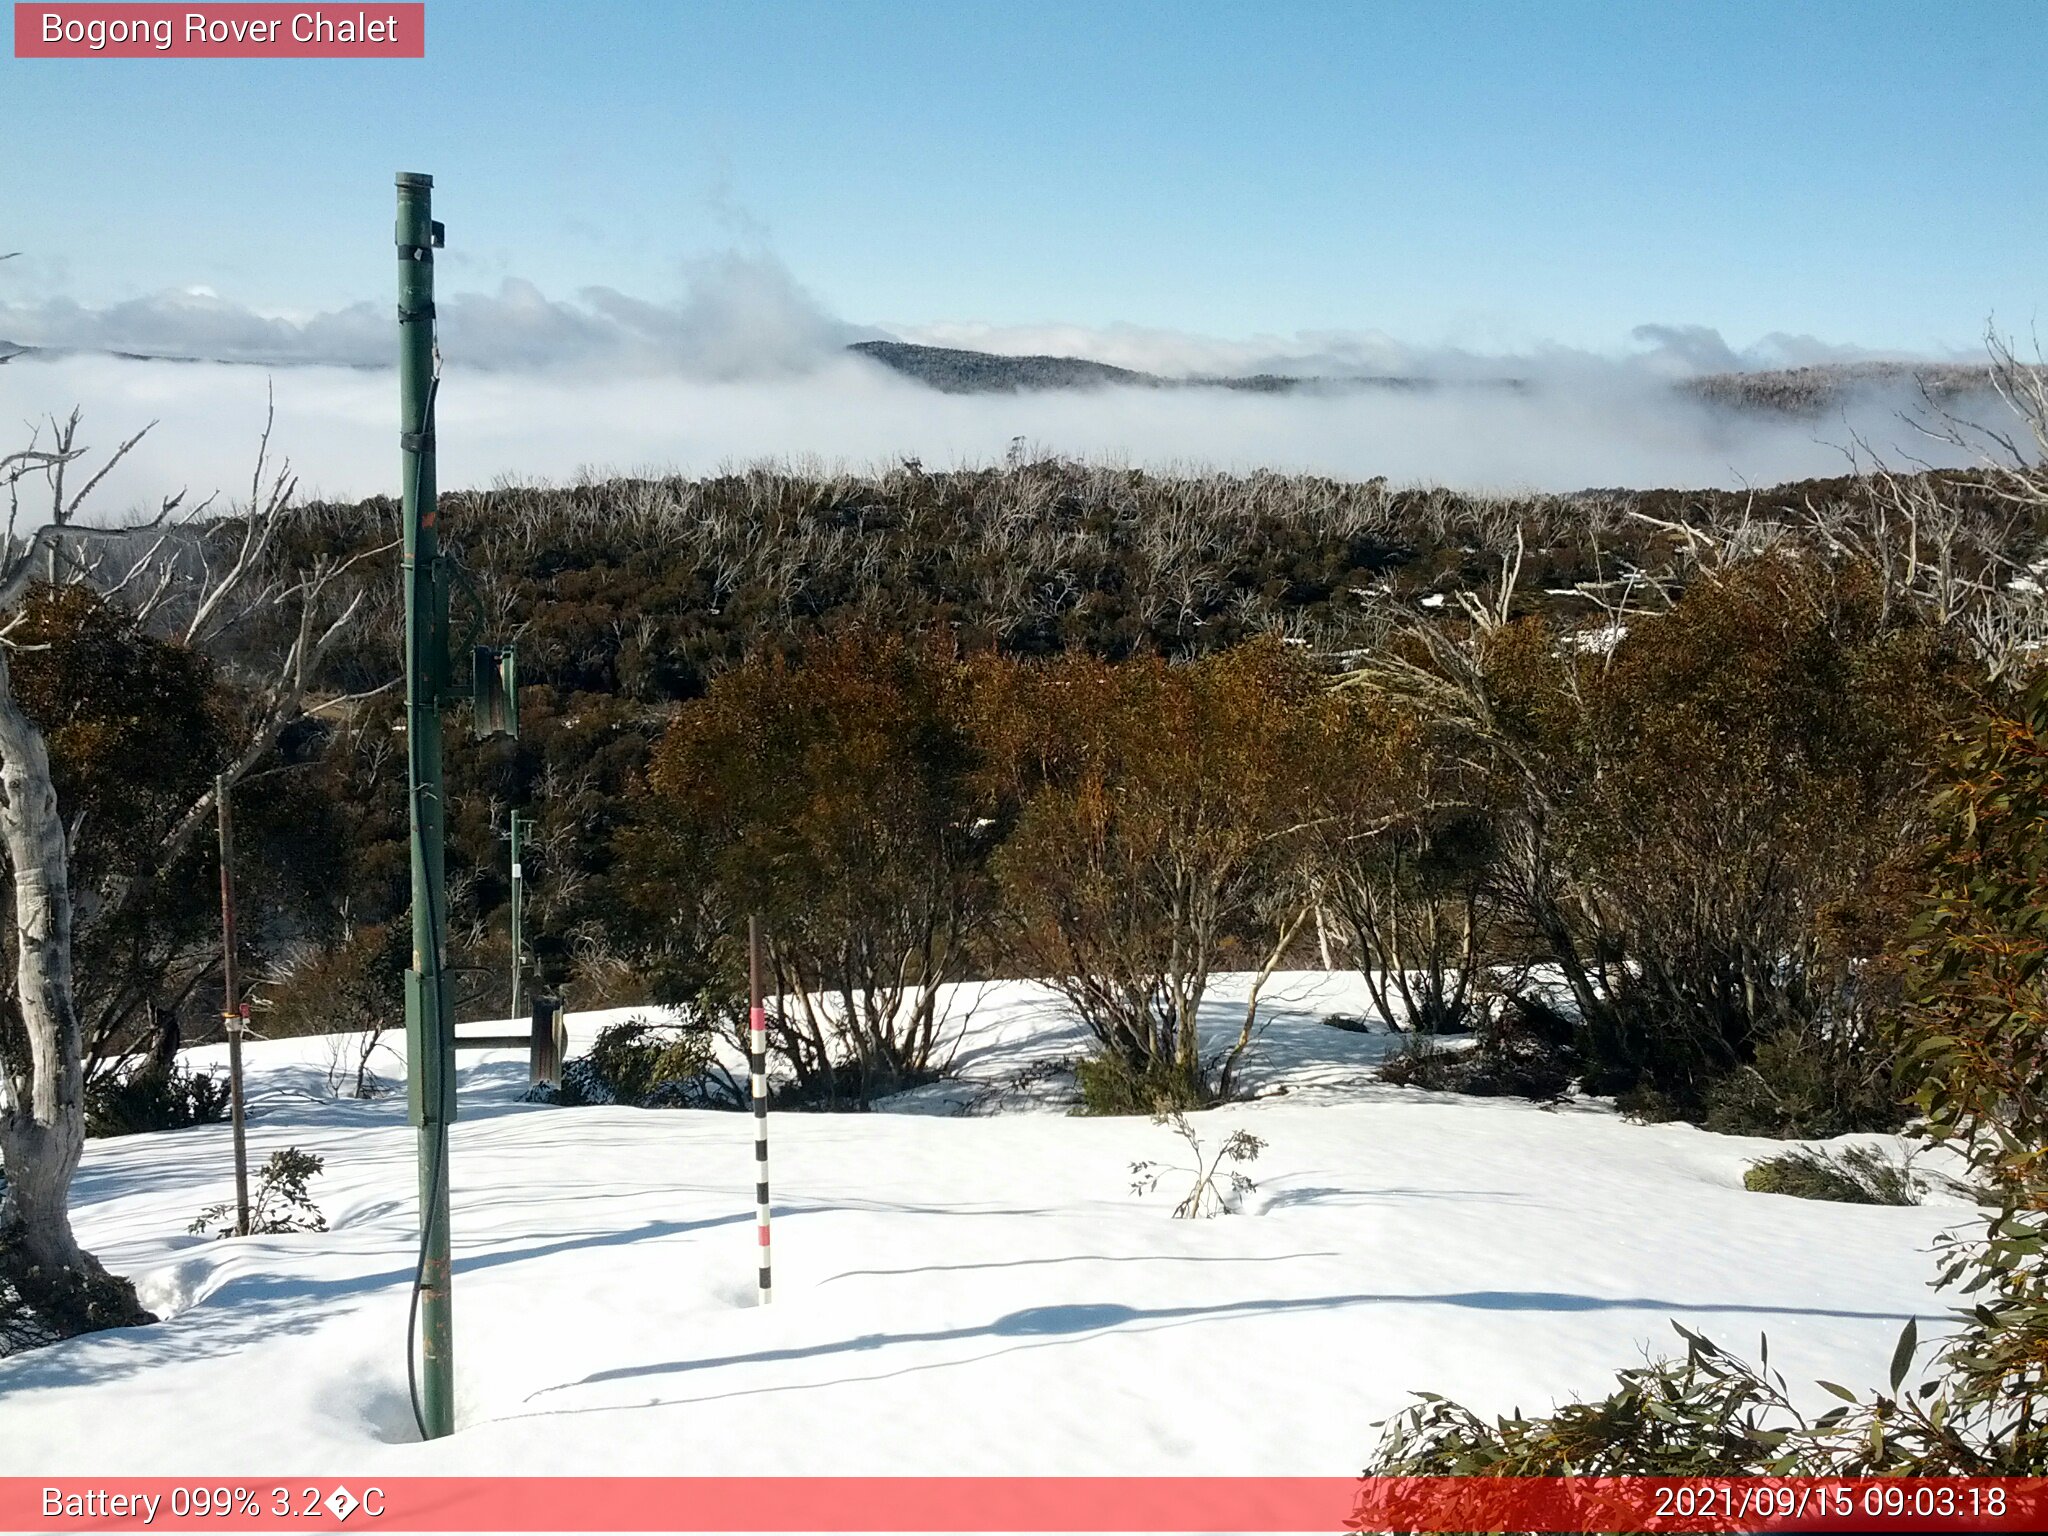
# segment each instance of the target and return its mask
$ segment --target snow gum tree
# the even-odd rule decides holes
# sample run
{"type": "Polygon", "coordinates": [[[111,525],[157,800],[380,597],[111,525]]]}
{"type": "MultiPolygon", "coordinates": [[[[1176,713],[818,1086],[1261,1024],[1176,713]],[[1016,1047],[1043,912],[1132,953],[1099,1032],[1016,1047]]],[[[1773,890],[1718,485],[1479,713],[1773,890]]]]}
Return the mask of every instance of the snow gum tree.
{"type": "MultiPolygon", "coordinates": [[[[39,1275],[80,1264],[63,1243],[63,1227],[35,1215],[62,1199],[53,1186],[78,1154],[74,1106],[82,1090],[97,1024],[149,1011],[172,955],[201,944],[207,955],[177,984],[188,990],[211,968],[218,939],[188,895],[206,882],[164,880],[162,837],[190,799],[209,786],[223,748],[213,668],[198,651],[144,634],[127,611],[84,585],[38,584],[17,607],[0,658],[0,814],[17,917],[12,984],[0,989],[19,1001],[19,1017],[6,1017],[0,1055],[10,1069],[6,1091],[31,1105],[31,1115],[0,1120],[6,1158],[22,1227],[9,1241],[25,1253],[21,1291],[34,1296],[39,1275]],[[33,1250],[37,1232],[55,1232],[55,1246],[33,1250]]],[[[120,1294],[92,1275],[83,1320],[123,1305],[120,1294]]]]}
{"type": "Polygon", "coordinates": [[[71,971],[72,913],[64,834],[42,734],[13,700],[0,654],[0,835],[14,878],[15,932],[14,1015],[0,1022],[0,1061],[5,1097],[0,1106],[0,1150],[8,1177],[0,1218],[0,1275],[39,1322],[60,1334],[151,1321],[128,1283],[111,1276],[79,1246],[70,1226],[66,1201],[83,1146],[83,1070],[71,971]]]}
{"type": "Polygon", "coordinates": [[[42,731],[69,834],[69,876],[80,926],[72,959],[89,1101],[96,1082],[125,1062],[146,1037],[160,1053],[174,1052],[183,1035],[178,1016],[219,963],[218,912],[193,894],[213,885],[213,843],[202,838],[173,869],[164,866],[161,842],[195,798],[209,788],[228,751],[233,692],[206,654],[147,631],[126,606],[83,583],[36,586],[14,614],[11,689],[14,701],[42,731]]]}
{"type": "MultiPolygon", "coordinates": [[[[11,1006],[0,1018],[0,1154],[7,1180],[0,1206],[0,1279],[43,1337],[151,1321],[128,1283],[112,1276],[80,1247],[70,1225],[67,1201],[84,1140],[82,1043],[72,976],[73,909],[66,830],[59,811],[45,734],[16,701],[6,647],[0,647],[0,840],[12,879],[14,968],[11,1006]]],[[[6,568],[0,574],[0,609],[13,610],[38,576],[55,572],[59,536],[69,519],[60,479],[73,454],[69,436],[61,434],[52,449],[27,448],[0,460],[11,511],[18,511],[17,485],[39,471],[55,486],[56,516],[24,543],[16,542],[10,518],[6,568]]]]}
{"type": "MultiPolygon", "coordinates": [[[[286,469],[267,482],[260,448],[248,507],[239,516],[206,524],[173,521],[184,495],[165,498],[152,522],[124,529],[81,524],[77,517],[91,494],[143,435],[139,433],[115,450],[79,490],[67,487],[66,472],[83,457],[77,412],[23,449],[0,457],[0,490],[8,495],[8,523],[0,550],[0,853],[11,900],[10,979],[0,994],[0,1157],[6,1180],[0,1203],[0,1348],[152,1321],[129,1283],[110,1274],[79,1243],[69,1220],[68,1197],[84,1144],[84,1047],[73,953],[86,931],[119,928],[194,847],[214,816],[213,790],[167,784],[162,761],[134,764],[134,779],[171,790],[152,861],[111,860],[87,891],[77,885],[78,846],[99,834],[85,804],[61,805],[50,734],[77,725],[78,699],[36,698],[30,651],[9,655],[72,607],[86,630],[118,603],[126,619],[101,628],[108,643],[160,663],[159,676],[199,680],[207,668],[198,655],[254,613],[287,620],[272,654],[238,658],[243,677],[234,709],[196,714],[219,735],[181,744],[234,783],[272,752],[280,732],[299,718],[322,659],[360,611],[362,592],[330,601],[352,561],[317,561],[311,569],[286,573],[266,558],[295,488],[286,469]],[[38,481],[48,489],[47,512],[22,536],[22,490],[38,481]],[[103,596],[68,599],[58,588],[88,584],[103,596]]],[[[118,710],[86,726],[87,738],[120,744],[124,730],[118,710]]],[[[165,703],[160,689],[139,687],[128,705],[139,716],[165,703]]],[[[160,760],[180,744],[155,741],[147,755],[160,760]]],[[[132,684],[150,668],[109,671],[132,684]]]]}

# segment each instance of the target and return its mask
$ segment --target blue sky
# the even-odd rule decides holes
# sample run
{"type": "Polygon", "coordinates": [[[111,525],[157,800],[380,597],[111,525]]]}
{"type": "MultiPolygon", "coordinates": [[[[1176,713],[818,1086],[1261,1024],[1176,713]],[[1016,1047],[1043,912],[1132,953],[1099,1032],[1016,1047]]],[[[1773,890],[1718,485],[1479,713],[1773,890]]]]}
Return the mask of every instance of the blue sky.
{"type": "Polygon", "coordinates": [[[1775,331],[1911,352],[1974,348],[1988,315],[2025,330],[2048,288],[2048,76],[2039,67],[2048,14],[2040,4],[1376,4],[596,3],[430,0],[424,62],[0,61],[0,247],[27,253],[0,269],[0,301],[68,296],[92,306],[194,284],[268,311],[310,312],[387,295],[392,171],[430,170],[452,242],[442,284],[487,289],[514,275],[560,297],[595,284],[662,301],[682,293],[687,259],[731,246],[770,249],[831,313],[859,323],[1134,324],[1224,337],[1319,328],[1381,330],[1415,343],[1511,352],[1548,343],[1618,350],[1642,322],[1713,325],[1738,346],[1775,331]]]}

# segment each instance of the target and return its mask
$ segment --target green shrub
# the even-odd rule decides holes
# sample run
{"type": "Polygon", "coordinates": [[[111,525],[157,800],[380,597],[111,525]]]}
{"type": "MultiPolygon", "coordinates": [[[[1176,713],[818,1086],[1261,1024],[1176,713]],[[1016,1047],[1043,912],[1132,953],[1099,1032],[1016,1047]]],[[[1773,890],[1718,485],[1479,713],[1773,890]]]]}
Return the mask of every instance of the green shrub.
{"type": "Polygon", "coordinates": [[[1694,1112],[1690,1106],[1663,1089],[1645,1082],[1637,1082],[1614,1093],[1617,1110],[1627,1119],[1638,1124],[1663,1124],[1691,1119],[1694,1112]]]}
{"type": "MultiPolygon", "coordinates": [[[[1966,1298],[1925,1382],[1903,1391],[1918,1341],[1914,1324],[1901,1335],[1886,1390],[1863,1395],[1823,1382],[1843,1402],[1809,1423],[1793,1408],[1765,1359],[1754,1369],[1689,1333],[1687,1359],[1620,1373],[1621,1389],[1601,1403],[1570,1405],[1547,1417],[1486,1420],[1435,1395],[1384,1426],[1374,1474],[1589,1472],[1758,1472],[1818,1475],[2036,1475],[2048,1461],[2048,1094],[2048,991],[2042,985],[2048,928],[2048,671],[2019,700],[1990,707],[1977,728],[1960,736],[1935,811],[1940,833],[1894,1043],[1925,1118],[1927,1139],[1956,1144],[2002,1205],[1975,1237],[1946,1237],[1936,1284],[1966,1298]]],[[[1824,1180],[1836,1197],[1867,1202],[1916,1194],[1910,1169],[1868,1152],[1846,1152],[1824,1180]]],[[[1815,1177],[1815,1153],[1765,1160],[1744,1183],[1815,1177]]]]}
{"type": "Polygon", "coordinates": [[[1853,1175],[1822,1154],[1808,1149],[1781,1154],[1752,1164],[1744,1173],[1744,1187],[1753,1192],[1780,1194],[1798,1198],[1848,1203],[1875,1203],[1870,1194],[1853,1175]]]}
{"type": "Polygon", "coordinates": [[[1393,1084],[1486,1097],[1516,1097],[1551,1103],[1568,1095],[1574,1079],[1576,1060],[1567,1048],[1512,1027],[1483,1030],[1476,1044],[1468,1049],[1443,1049],[1424,1037],[1415,1037],[1378,1069],[1380,1080],[1393,1084]]]}
{"type": "MultiPolygon", "coordinates": [[[[638,824],[619,841],[621,887],[642,914],[631,921],[655,937],[643,967],[669,1000],[720,1013],[747,994],[747,917],[761,920],[770,1045],[804,1102],[857,1108],[931,1078],[946,1067],[959,1030],[948,1009],[991,919],[988,798],[978,785],[969,674],[948,643],[850,629],[806,644],[797,658],[773,649],[750,655],[675,715],[653,757],[638,824]]],[[[628,959],[588,940],[578,950],[583,977],[599,989],[645,984],[627,974],[628,959]]]]}
{"type": "Polygon", "coordinates": [[[1928,1378],[1906,1391],[1918,1348],[1918,1323],[1908,1322],[1893,1352],[1887,1388],[1859,1394],[1832,1382],[1818,1383],[1841,1402],[1809,1420],[1792,1402],[1783,1375],[1770,1370],[1766,1340],[1754,1366],[1675,1323],[1687,1354],[1619,1372],[1617,1390],[1596,1402],[1569,1404],[1548,1415],[1525,1416],[1518,1410],[1491,1421],[1434,1393],[1417,1393],[1417,1405],[1378,1426],[1383,1432],[1368,1477],[1594,1475],[2016,1476],[2038,1474],[2045,1451],[2038,1385],[2048,1306],[2037,1259],[2048,1239],[2048,1223],[2030,1214],[1993,1218],[1979,1239],[1960,1243],[1938,1281],[1974,1296],[1990,1284],[1998,1300],[1958,1310],[1961,1329],[1942,1344],[1928,1378]]]}
{"type": "Polygon", "coordinates": [[[1918,1205],[1926,1185],[1913,1170],[1908,1159],[1892,1159],[1873,1147],[1848,1148],[1842,1155],[1843,1162],[1881,1205],[1918,1205]]]}
{"type": "Polygon", "coordinates": [[[1204,1108],[1210,1101],[1202,1086],[1178,1062],[1155,1059],[1139,1069],[1119,1056],[1105,1053],[1080,1061],[1074,1070],[1082,1101],[1080,1113],[1091,1115],[1147,1115],[1162,1117],[1189,1109],[1204,1108]]]}
{"type": "Polygon", "coordinates": [[[1360,675],[1429,709],[1445,738],[1437,750],[1484,766],[1496,845],[1516,852],[1490,866],[1523,938],[1571,991],[1584,1063],[1605,1070],[1600,1092],[1649,1084],[1697,1116],[1711,1087],[1784,1028],[1837,1045],[1850,1074],[1879,1065],[1851,1042],[1872,1040],[1893,1000],[1881,962],[1911,916],[1911,881],[1896,878],[1924,818],[1928,751],[1962,702],[1970,668],[1952,633],[1915,621],[1878,571],[1853,560],[1817,560],[1802,554],[1738,560],[1700,574],[1664,612],[1632,614],[1625,638],[1601,654],[1561,646],[1553,628],[1532,618],[1491,625],[1461,644],[1427,623],[1402,635],[1410,655],[1369,653],[1360,675]]]}
{"type": "MultiPolygon", "coordinates": [[[[298,1232],[325,1232],[328,1224],[307,1190],[307,1181],[323,1172],[324,1158],[290,1146],[273,1153],[261,1171],[250,1201],[250,1235],[277,1235],[298,1232]]],[[[221,1202],[202,1211],[187,1230],[196,1234],[218,1226],[217,1238],[235,1235],[236,1219],[234,1202],[221,1202]]]]}
{"type": "Polygon", "coordinates": [[[181,1128],[223,1120],[230,1110],[231,1094],[226,1077],[188,1071],[181,1063],[168,1066],[150,1059],[90,1082],[85,1091],[86,1126],[89,1137],[108,1137],[181,1128]]]}
{"type": "Polygon", "coordinates": [[[1834,1041],[1802,1028],[1784,1028],[1759,1043],[1753,1063],[1713,1080],[1705,1091],[1703,1123],[1707,1129],[1730,1134],[1797,1139],[1826,1139],[1846,1134],[1893,1131],[1905,1122],[1905,1108],[1894,1086],[1889,1056],[1860,1041],[1834,1041]]]}
{"type": "Polygon", "coordinates": [[[1260,1031],[1256,990],[1235,1044],[1212,1060],[1202,1061],[1195,1028],[1213,971],[1277,966],[1309,911],[1295,884],[1313,811],[1311,781],[1345,718],[1314,665],[1275,638],[1177,666],[1143,657],[1112,664],[1073,655],[1033,668],[988,663],[978,670],[978,734],[995,794],[994,819],[1010,829],[990,861],[1005,916],[1000,932],[1008,974],[1036,976],[1056,991],[1120,1068],[1097,1067],[1093,1102],[1149,1112],[1161,1098],[1204,1105],[1232,1097],[1236,1070],[1260,1031]],[[1185,1074],[1198,1098],[1187,1102],[1173,1072],[1185,1074]]]}
{"type": "Polygon", "coordinates": [[[588,1054],[564,1064],[561,1102],[575,1104],[619,1104],[637,1107],[705,1107],[730,1101],[731,1095],[717,1067],[710,1031],[703,1026],[660,1024],[638,1017],[601,1029],[588,1054]]]}
{"type": "Polygon", "coordinates": [[[2032,1473],[2048,1463],[2048,983],[2048,676],[2044,667],[2017,698],[1998,702],[1954,742],[1946,786],[1934,801],[1938,834],[1933,888],[1910,951],[1909,1008],[1898,1040],[1900,1061],[1931,1140],[1957,1147],[1971,1160],[1973,1178],[2001,1202],[1981,1246],[1950,1243],[1941,1283],[1960,1285],[1973,1302],[1949,1355],[1954,1395],[1966,1404],[1994,1404],[2008,1460],[2032,1473]]]}
{"type": "Polygon", "coordinates": [[[1890,1159],[1870,1147],[1852,1147],[1834,1155],[1813,1148],[1790,1151],[1753,1163],[1744,1174],[1744,1187],[1754,1192],[1781,1194],[1800,1198],[1863,1204],[1910,1205],[1920,1204],[1921,1186],[1907,1161],[1890,1159]]]}

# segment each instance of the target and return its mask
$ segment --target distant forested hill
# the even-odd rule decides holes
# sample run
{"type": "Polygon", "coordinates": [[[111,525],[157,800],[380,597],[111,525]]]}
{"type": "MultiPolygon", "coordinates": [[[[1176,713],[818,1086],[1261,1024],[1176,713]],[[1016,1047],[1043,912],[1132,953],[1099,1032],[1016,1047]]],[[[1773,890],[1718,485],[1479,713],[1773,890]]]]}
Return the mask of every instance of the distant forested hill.
{"type": "MultiPolygon", "coordinates": [[[[890,341],[864,341],[851,349],[927,386],[948,393],[995,393],[1117,386],[1151,388],[1216,388],[1269,393],[1325,393],[1375,390],[1422,391],[1461,389],[1524,390],[1531,381],[1510,377],[1447,381],[1418,376],[1253,374],[1169,377],[1080,358],[1044,355],[1016,356],[890,341]]],[[[1811,417],[1836,410],[1856,395],[1883,392],[1925,397],[1940,408],[1992,393],[1992,372],[1988,366],[1905,362],[1859,362],[1770,370],[1725,372],[1684,379],[1670,387],[1708,403],[1739,410],[1811,417]]]]}
{"type": "MultiPolygon", "coordinates": [[[[1166,376],[1080,358],[1044,355],[1009,355],[889,341],[863,341],[849,348],[929,386],[947,393],[1011,392],[1113,386],[1160,388],[1217,388],[1266,393],[1347,391],[1373,389],[1430,390],[1441,386],[1432,379],[1396,376],[1318,376],[1277,374],[1166,376]]],[[[1477,380],[1484,387],[1519,387],[1520,380],[1477,380]]]]}

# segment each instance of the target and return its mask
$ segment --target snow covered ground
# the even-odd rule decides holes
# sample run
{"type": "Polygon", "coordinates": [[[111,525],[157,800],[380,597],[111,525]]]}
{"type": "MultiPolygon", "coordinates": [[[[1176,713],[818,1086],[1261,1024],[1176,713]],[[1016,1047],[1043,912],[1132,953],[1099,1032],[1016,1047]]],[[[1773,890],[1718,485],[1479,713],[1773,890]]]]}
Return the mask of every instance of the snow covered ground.
{"type": "MultiPolygon", "coordinates": [[[[1129,1192],[1132,1160],[1182,1161],[1179,1141],[1147,1120],[1070,1119],[1037,1087],[1006,1091],[1032,1065],[1079,1053],[1084,1043],[1043,989],[1013,982],[976,990],[961,1077],[864,1115],[778,1115],[773,1122],[776,1301],[755,1305],[751,1120],[731,1113],[527,1106],[516,1053],[466,1054],[452,1154],[459,1432],[441,1443],[416,1443],[402,1352],[416,1238],[414,1145],[401,1093],[369,1103],[329,1097],[329,1041],[260,1042],[249,1049],[252,1163],[293,1144],[327,1159],[313,1187],[331,1232],[225,1242],[185,1234],[193,1215],[232,1192],[225,1126],[91,1143],[75,1191],[81,1237],[166,1320],[0,1361],[0,1474],[883,1473],[1352,1475],[1362,1466],[1380,1420],[1424,1387],[1493,1411],[1603,1390],[1617,1368],[1677,1345],[1670,1318],[1747,1352],[1764,1332],[1789,1379],[1877,1383],[1905,1318],[1939,1319],[1928,1245],[1967,1209],[1837,1206],[1745,1192],[1742,1169],[1782,1145],[1624,1122],[1605,1107],[1459,1099],[1373,1083],[1369,1071],[1393,1042],[1321,1023],[1328,1012],[1364,1013],[1362,990],[1341,977],[1295,974],[1272,984],[1278,1013],[1252,1077],[1260,1098],[1192,1118],[1208,1149],[1240,1126],[1267,1140],[1243,1214],[1196,1222],[1169,1219],[1184,1186],[1172,1175],[1149,1197],[1129,1192]]],[[[1218,1035],[1238,1025],[1242,984],[1222,981],[1210,1009],[1218,1035]]],[[[615,1013],[571,1018],[577,1050],[615,1013]]],[[[387,1049],[376,1070],[396,1084],[403,1064],[387,1049]]]]}

